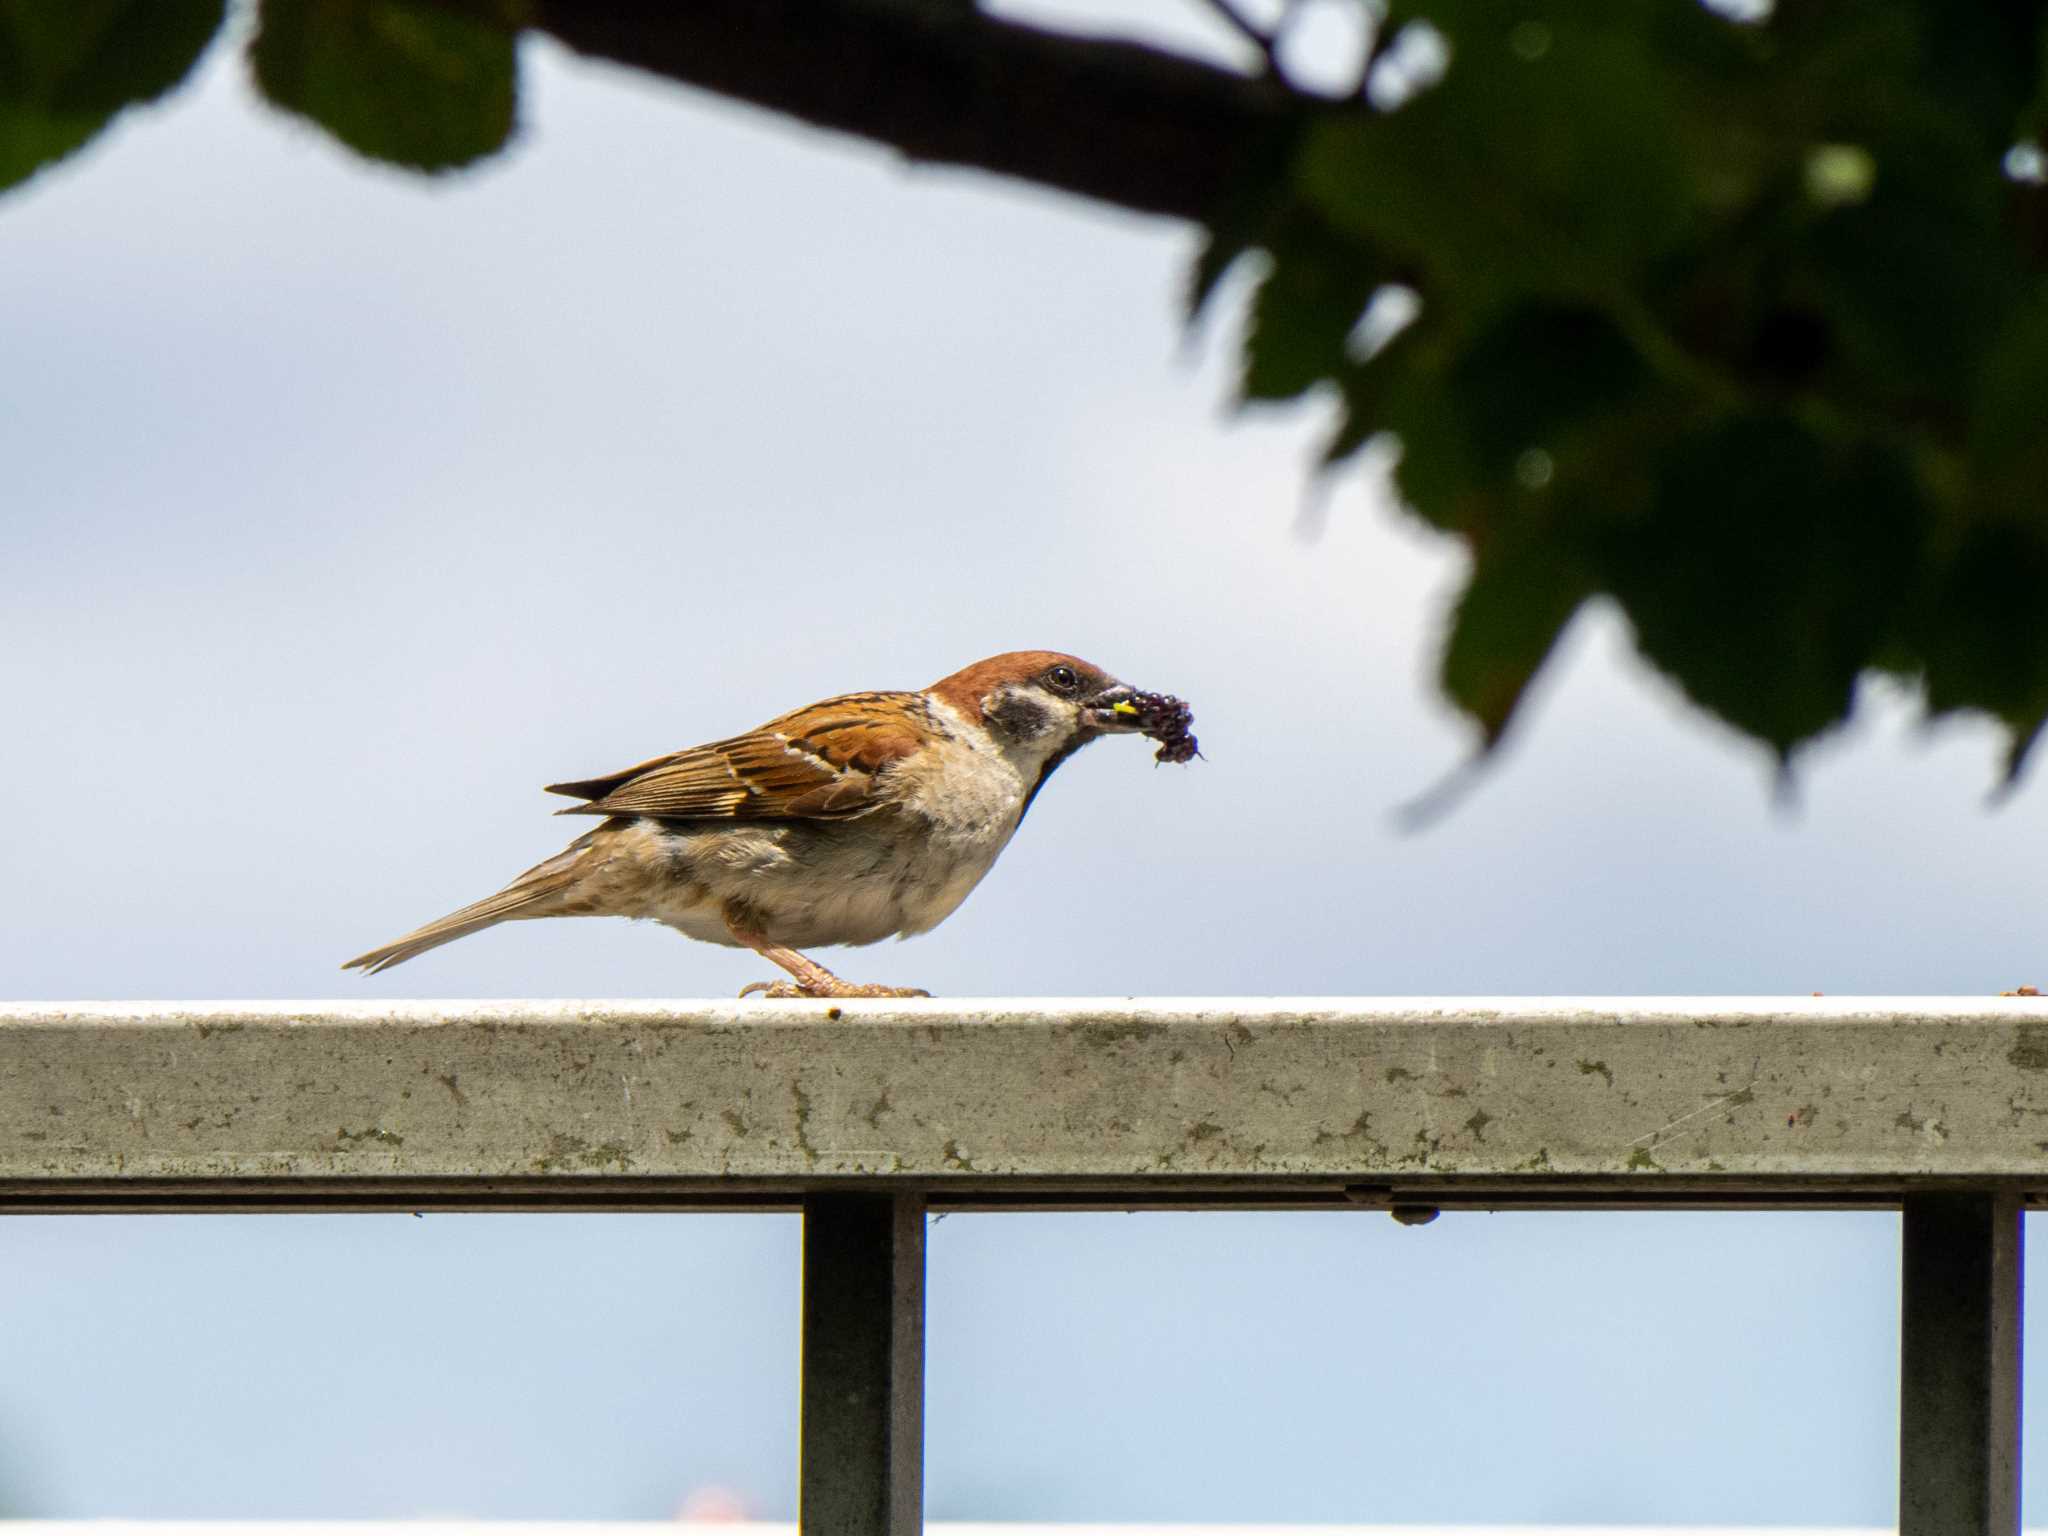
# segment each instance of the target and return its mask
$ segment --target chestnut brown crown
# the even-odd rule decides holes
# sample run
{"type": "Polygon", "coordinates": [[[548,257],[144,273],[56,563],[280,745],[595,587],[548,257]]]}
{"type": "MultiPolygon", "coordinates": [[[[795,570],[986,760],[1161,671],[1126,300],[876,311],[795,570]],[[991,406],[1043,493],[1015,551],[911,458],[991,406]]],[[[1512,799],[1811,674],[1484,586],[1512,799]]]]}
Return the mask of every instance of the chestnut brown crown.
{"type": "Polygon", "coordinates": [[[1074,655],[1049,650],[1027,650],[998,654],[966,666],[931,685],[928,692],[972,719],[980,715],[984,700],[1007,687],[1043,687],[1070,698],[1087,699],[1115,685],[1115,679],[1101,669],[1074,655]]]}

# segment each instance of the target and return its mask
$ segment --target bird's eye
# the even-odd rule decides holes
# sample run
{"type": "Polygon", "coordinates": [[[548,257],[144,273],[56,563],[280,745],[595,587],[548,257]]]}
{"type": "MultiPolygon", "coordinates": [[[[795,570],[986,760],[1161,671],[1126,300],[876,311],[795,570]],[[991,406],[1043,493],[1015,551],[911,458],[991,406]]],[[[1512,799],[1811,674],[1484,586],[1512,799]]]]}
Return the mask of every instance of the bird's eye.
{"type": "Polygon", "coordinates": [[[1062,664],[1051,667],[1045,675],[1046,684],[1057,692],[1065,694],[1076,692],[1081,682],[1074,668],[1062,664]]]}

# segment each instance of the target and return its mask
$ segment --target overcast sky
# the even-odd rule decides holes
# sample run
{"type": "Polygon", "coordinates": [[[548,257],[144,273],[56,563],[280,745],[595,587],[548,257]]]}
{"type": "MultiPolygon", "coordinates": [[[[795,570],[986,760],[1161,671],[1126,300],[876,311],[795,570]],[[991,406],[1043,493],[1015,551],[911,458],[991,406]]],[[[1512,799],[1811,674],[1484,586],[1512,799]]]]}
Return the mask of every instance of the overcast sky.
{"type": "MultiPolygon", "coordinates": [[[[15,810],[0,892],[0,975],[11,998],[731,996],[762,963],[615,920],[507,925],[367,981],[337,963],[494,887],[566,840],[540,784],[614,769],[844,689],[917,685],[1003,648],[1060,647],[1193,703],[1207,761],[1160,769],[1137,743],[1108,741],[1064,769],[986,885],[935,934],[825,959],[850,975],[962,994],[1980,993],[2042,979],[2047,792],[1987,810],[1997,743],[1969,724],[1924,734],[1897,693],[1806,763],[1796,813],[1773,803],[1769,765],[1635,664],[1612,613],[1580,621],[1501,767],[1443,824],[1404,836],[1391,813],[1461,762],[1470,740],[1428,690],[1429,656],[1460,561],[1355,474],[1338,485],[1317,538],[1296,533],[1319,412],[1226,415],[1231,324],[1193,341],[1177,316],[1190,232],[892,158],[532,45],[517,148],[478,172],[431,184],[367,165],[254,102],[231,50],[216,49],[195,85],[0,203],[0,688],[9,716],[0,787],[15,810]]],[[[1892,1517],[1896,1228],[1888,1216],[1454,1216],[1416,1231],[1367,1216],[951,1217],[932,1234],[930,1510],[943,1518],[1889,1521],[1892,1517]]],[[[797,1229],[790,1218],[15,1218],[0,1232],[0,1506],[32,1514],[660,1516],[712,1483],[772,1516],[793,1508],[797,1229]]]]}

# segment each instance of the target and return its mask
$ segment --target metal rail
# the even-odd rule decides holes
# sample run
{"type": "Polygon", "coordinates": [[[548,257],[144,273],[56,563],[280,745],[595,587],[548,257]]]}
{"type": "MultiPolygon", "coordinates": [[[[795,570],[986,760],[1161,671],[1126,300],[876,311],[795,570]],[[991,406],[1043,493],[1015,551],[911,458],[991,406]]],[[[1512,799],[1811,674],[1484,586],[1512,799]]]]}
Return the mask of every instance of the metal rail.
{"type": "Polygon", "coordinates": [[[805,1219],[803,1506],[806,1532],[897,1536],[920,1529],[924,1219],[928,1209],[1378,1209],[1417,1222],[1444,1208],[1891,1208],[1903,1210],[1901,1532],[1913,1536],[2017,1531],[2022,1209],[2048,1196],[2048,1002],[2036,999],[1301,1000],[816,1003],[20,1004],[0,1007],[0,1211],[495,1209],[801,1209],[805,1219]]]}

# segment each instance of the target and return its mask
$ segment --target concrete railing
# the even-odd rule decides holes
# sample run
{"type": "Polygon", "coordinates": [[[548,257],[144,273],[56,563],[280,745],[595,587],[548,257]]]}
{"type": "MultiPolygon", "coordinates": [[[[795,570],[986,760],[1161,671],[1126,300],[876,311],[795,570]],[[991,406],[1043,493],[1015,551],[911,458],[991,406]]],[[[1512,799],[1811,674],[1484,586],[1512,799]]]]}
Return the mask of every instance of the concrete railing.
{"type": "MultiPolygon", "coordinates": [[[[7,1520],[5,1536],[800,1536],[795,1524],[778,1521],[734,1521],[616,1522],[443,1520],[326,1521],[220,1520],[93,1520],[88,1529],[66,1520],[7,1520]]],[[[929,1536],[1889,1536],[1875,1528],[1791,1526],[1445,1525],[1232,1524],[1228,1525],[975,1522],[935,1522],[925,1527],[929,1536]]]]}
{"type": "Polygon", "coordinates": [[[1458,1207],[1893,1207],[1903,1209],[1901,1530],[1911,1536],[2018,1530],[2020,1210],[2048,1192],[2048,1002],[2036,999],[1337,1000],[1333,999],[810,1003],[19,1004],[0,1008],[0,1211],[377,1209],[791,1209],[806,1217],[804,1292],[803,1529],[846,1536],[919,1529],[925,1213],[964,1208],[1383,1208],[1411,1222],[1458,1207]]]}
{"type": "MultiPolygon", "coordinates": [[[[189,1520],[95,1520],[84,1530],[80,1522],[60,1520],[7,1520],[5,1536],[800,1536],[795,1524],[779,1521],[698,1521],[685,1518],[674,1522],[471,1521],[446,1519],[357,1521],[189,1520]]],[[[974,1522],[934,1522],[925,1528],[929,1536],[1889,1536],[1886,1532],[1867,1527],[1651,1525],[1429,1525],[1233,1524],[1227,1525],[974,1522]]]]}

